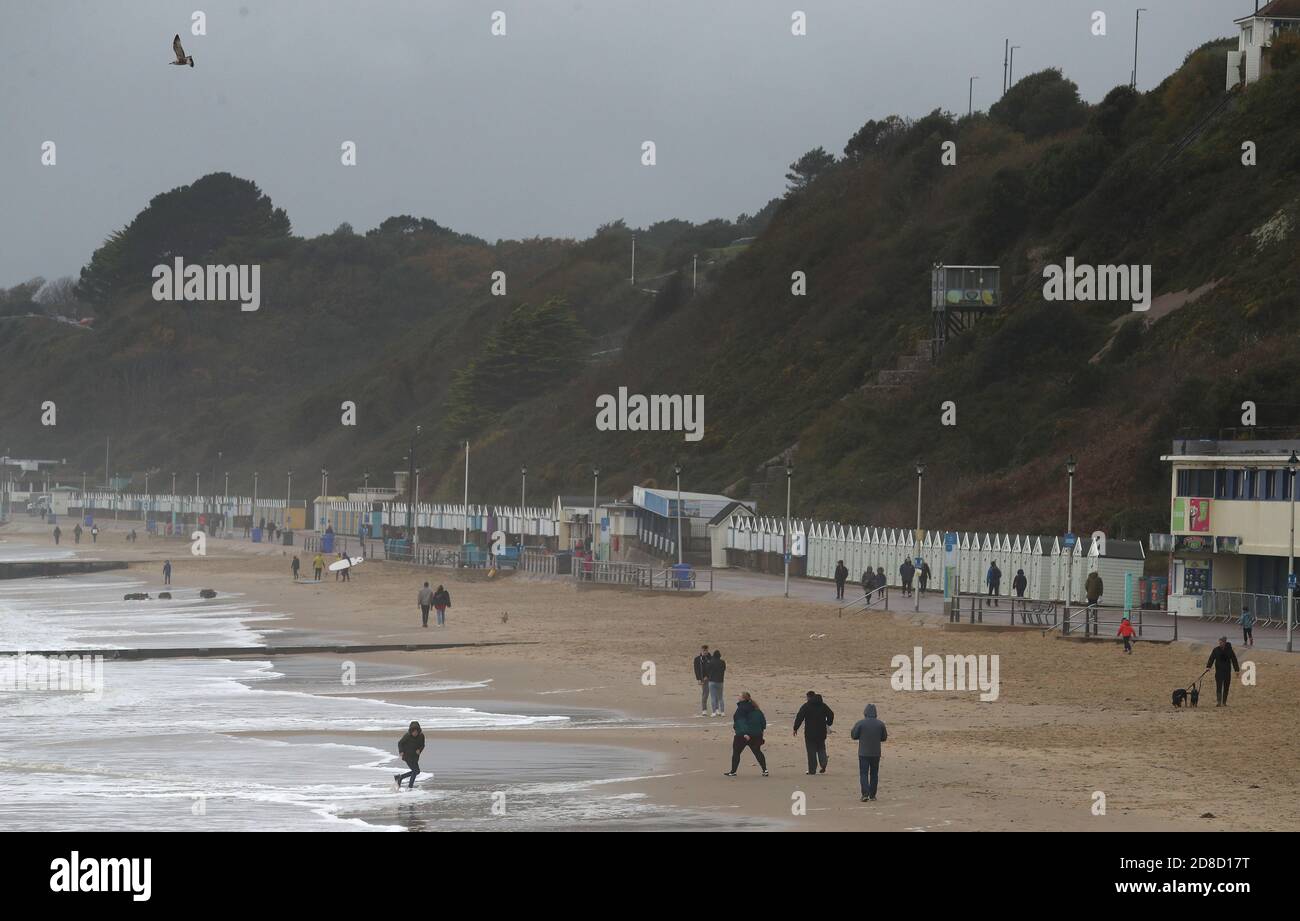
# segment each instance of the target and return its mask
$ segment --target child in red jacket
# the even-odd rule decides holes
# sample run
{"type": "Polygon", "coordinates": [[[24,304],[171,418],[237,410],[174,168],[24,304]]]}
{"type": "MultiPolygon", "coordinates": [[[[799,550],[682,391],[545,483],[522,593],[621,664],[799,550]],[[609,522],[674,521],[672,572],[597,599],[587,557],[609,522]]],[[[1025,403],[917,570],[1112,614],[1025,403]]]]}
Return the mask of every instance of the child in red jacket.
{"type": "Polygon", "coordinates": [[[1129,620],[1126,616],[1120,624],[1117,635],[1123,638],[1124,644],[1124,650],[1127,654],[1131,654],[1132,650],[1132,637],[1136,634],[1129,620]]]}

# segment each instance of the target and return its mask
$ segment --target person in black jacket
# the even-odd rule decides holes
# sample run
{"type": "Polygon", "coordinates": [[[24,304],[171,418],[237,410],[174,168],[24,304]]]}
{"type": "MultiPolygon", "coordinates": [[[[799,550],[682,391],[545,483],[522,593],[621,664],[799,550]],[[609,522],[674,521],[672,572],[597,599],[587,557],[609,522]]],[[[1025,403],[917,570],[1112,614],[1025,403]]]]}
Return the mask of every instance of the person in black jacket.
{"type": "Polygon", "coordinates": [[[1023,569],[1018,569],[1016,575],[1013,580],[1012,586],[1018,598],[1023,598],[1027,587],[1027,579],[1024,573],[1023,569]]]}
{"type": "Polygon", "coordinates": [[[441,585],[439,585],[433,596],[433,605],[436,611],[436,620],[437,626],[441,627],[445,626],[445,613],[447,608],[451,606],[451,602],[449,592],[441,585]]]}
{"type": "Polygon", "coordinates": [[[714,716],[725,716],[725,705],[723,695],[723,689],[726,666],[726,662],[721,657],[720,650],[714,649],[706,668],[706,676],[708,684],[710,710],[714,716]]]}
{"type": "Polygon", "coordinates": [[[708,645],[702,645],[700,654],[695,657],[693,661],[694,676],[701,689],[701,716],[709,716],[708,706],[709,702],[709,684],[707,674],[708,665],[711,658],[708,645]]]}
{"type": "Polygon", "coordinates": [[[843,599],[845,584],[848,578],[849,572],[843,560],[839,560],[834,571],[834,579],[836,587],[836,599],[843,599]]]}
{"type": "Polygon", "coordinates": [[[801,706],[797,713],[794,723],[794,737],[798,736],[800,726],[804,724],[808,766],[807,775],[814,775],[820,763],[820,773],[826,773],[828,758],[825,744],[828,731],[834,720],[834,714],[830,707],[825,704],[822,697],[812,690],[806,694],[807,702],[801,706]]]}
{"type": "Polygon", "coordinates": [[[419,722],[413,721],[409,725],[407,733],[402,736],[398,744],[398,750],[399,754],[410,770],[406,773],[394,775],[395,784],[400,791],[403,779],[410,778],[408,789],[413,789],[416,777],[420,772],[418,760],[425,746],[425,740],[419,722]]]}
{"type": "Polygon", "coordinates": [[[1216,706],[1226,706],[1233,671],[1240,672],[1240,667],[1232,646],[1225,635],[1219,639],[1218,644],[1211,652],[1206,663],[1206,668],[1215,667],[1216,699],[1216,706]]]}

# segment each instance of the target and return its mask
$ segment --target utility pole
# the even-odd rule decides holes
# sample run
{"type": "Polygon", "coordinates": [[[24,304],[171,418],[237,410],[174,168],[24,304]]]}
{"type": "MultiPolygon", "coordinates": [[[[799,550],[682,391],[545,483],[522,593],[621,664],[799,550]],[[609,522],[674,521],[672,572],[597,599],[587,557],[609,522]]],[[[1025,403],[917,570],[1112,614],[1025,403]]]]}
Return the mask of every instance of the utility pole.
{"type": "Polygon", "coordinates": [[[597,516],[598,494],[598,482],[601,469],[597,466],[593,468],[593,500],[591,521],[592,533],[591,551],[593,562],[596,558],[597,546],[597,516]]]}
{"type": "Polygon", "coordinates": [[[635,287],[635,270],[636,248],[636,237],[633,233],[632,238],[631,267],[631,284],[635,287]]]}
{"type": "Polygon", "coordinates": [[[1022,46],[1011,46],[1009,63],[1007,89],[1009,90],[1014,83],[1014,51],[1022,46]]]}
{"type": "Polygon", "coordinates": [[[791,494],[793,469],[792,464],[787,463],[786,469],[787,487],[787,504],[783,543],[785,551],[783,555],[784,565],[784,597],[789,598],[789,580],[790,558],[792,549],[790,532],[791,528],[790,520],[791,512],[791,494]]]}
{"type": "Polygon", "coordinates": [[[463,525],[462,544],[467,543],[468,511],[468,487],[469,465],[469,452],[470,442],[466,439],[465,446],[465,465],[464,488],[464,510],[463,525]]]}
{"type": "MultiPolygon", "coordinates": [[[[418,516],[415,522],[415,527],[413,533],[413,553],[418,554],[418,543],[419,539],[418,528],[418,516]]],[[[419,480],[421,468],[417,466],[414,471],[415,477],[415,494],[418,502],[419,490],[419,480]]]]}
{"type": "MultiPolygon", "coordinates": [[[[925,470],[925,464],[918,460],[916,464],[917,486],[917,505],[916,528],[914,535],[914,558],[919,558],[920,554],[921,526],[922,492],[923,475],[925,470]]],[[[920,592],[914,589],[914,611],[919,611],[920,592]]],[[[919,586],[919,577],[916,582],[919,586]]]]}
{"type": "Polygon", "coordinates": [[[521,510],[526,507],[526,482],[527,466],[521,466],[521,510]]]}
{"type": "Polygon", "coordinates": [[[969,80],[968,89],[968,118],[973,114],[973,82],[979,77],[975,76],[971,76],[969,80]]]}
{"type": "Polygon", "coordinates": [[[682,510],[681,495],[681,475],[683,468],[679,462],[674,465],[674,470],[676,478],[677,490],[676,516],[677,518],[677,546],[678,550],[679,564],[683,563],[684,559],[682,540],[682,533],[681,514],[682,510]]]}
{"type": "Polygon", "coordinates": [[[254,485],[252,501],[252,505],[250,511],[250,518],[249,529],[251,534],[252,529],[257,527],[257,519],[256,515],[258,495],[258,473],[255,471],[253,475],[254,485]]]}
{"type": "MultiPolygon", "coordinates": [[[[1068,618],[1070,606],[1072,599],[1072,579],[1076,541],[1068,548],[1069,552],[1067,575],[1067,587],[1064,605],[1064,615],[1062,619],[1063,631],[1068,629],[1068,618]]],[[[1075,458],[1071,454],[1067,460],[1066,465],[1068,480],[1067,520],[1067,536],[1073,534],[1072,523],[1072,504],[1073,482],[1077,466],[1075,458]]],[[[1085,620],[1085,637],[1087,625],[1085,620]]]]}
{"type": "Polygon", "coordinates": [[[287,474],[286,500],[285,509],[285,522],[287,527],[288,521],[290,503],[293,472],[291,469],[287,474]]]}
{"type": "Polygon", "coordinates": [[[692,266],[692,289],[694,293],[697,288],[697,267],[698,255],[693,253],[692,266]]]}
{"type": "Polygon", "coordinates": [[[1007,88],[1008,68],[1009,38],[1004,40],[1004,70],[1002,90],[1002,95],[1005,95],[1007,88]]]}
{"type": "Polygon", "coordinates": [[[1300,458],[1293,449],[1287,463],[1291,481],[1290,508],[1290,545],[1287,590],[1286,594],[1287,606],[1287,634],[1286,651],[1293,652],[1294,613],[1295,609],[1294,597],[1295,593],[1292,586],[1295,575],[1295,531],[1296,483],[1297,466],[1300,465],[1300,458]]]}
{"type": "Polygon", "coordinates": [[[413,540],[414,530],[414,504],[417,498],[414,481],[415,473],[415,457],[416,439],[423,428],[417,424],[414,434],[411,436],[408,457],[408,497],[406,523],[407,538],[413,540]]]}

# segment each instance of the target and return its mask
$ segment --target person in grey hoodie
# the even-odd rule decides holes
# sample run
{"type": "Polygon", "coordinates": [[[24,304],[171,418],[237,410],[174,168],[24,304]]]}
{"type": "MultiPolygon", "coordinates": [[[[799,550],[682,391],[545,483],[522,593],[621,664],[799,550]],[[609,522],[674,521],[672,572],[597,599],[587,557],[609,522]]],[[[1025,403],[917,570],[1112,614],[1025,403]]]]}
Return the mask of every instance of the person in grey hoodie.
{"type": "Polygon", "coordinates": [[[879,777],[879,765],[881,754],[881,745],[888,738],[885,724],[877,718],[877,710],[875,704],[868,704],[864,710],[864,718],[855,723],[851,730],[850,737],[858,742],[858,751],[860,771],[860,782],[862,793],[861,802],[875,801],[879,777]]]}

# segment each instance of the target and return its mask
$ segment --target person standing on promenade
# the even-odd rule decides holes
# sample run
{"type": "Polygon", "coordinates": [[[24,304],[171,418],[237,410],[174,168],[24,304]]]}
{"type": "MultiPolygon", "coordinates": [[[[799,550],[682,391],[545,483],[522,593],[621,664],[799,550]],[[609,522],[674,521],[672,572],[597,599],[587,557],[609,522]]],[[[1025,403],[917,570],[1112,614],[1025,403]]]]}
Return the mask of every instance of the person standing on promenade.
{"type": "Polygon", "coordinates": [[[172,565],[170,560],[166,560],[164,563],[162,573],[163,571],[164,586],[170,586],[171,584],[172,565]]]}
{"type": "Polygon", "coordinates": [[[841,601],[844,597],[844,590],[849,572],[843,560],[838,560],[834,573],[834,580],[836,588],[836,599],[841,601]]]}
{"type": "Polygon", "coordinates": [[[1239,621],[1243,631],[1243,647],[1253,647],[1253,626],[1256,619],[1248,606],[1243,605],[1241,617],[1239,621]]]}

